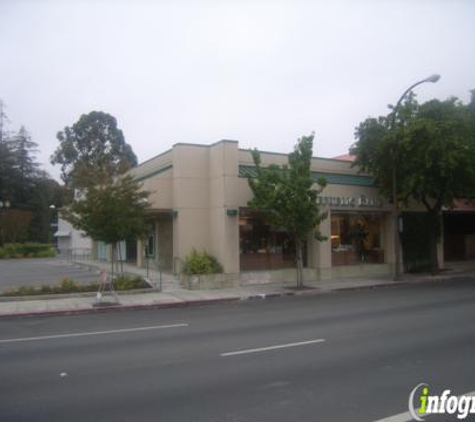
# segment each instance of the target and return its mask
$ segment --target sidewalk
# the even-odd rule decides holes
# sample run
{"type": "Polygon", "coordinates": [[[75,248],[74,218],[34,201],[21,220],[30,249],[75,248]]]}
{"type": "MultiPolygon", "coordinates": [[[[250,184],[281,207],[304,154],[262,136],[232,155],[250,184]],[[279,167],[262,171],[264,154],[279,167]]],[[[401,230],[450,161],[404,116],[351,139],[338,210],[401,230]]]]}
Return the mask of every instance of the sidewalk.
{"type": "Polygon", "coordinates": [[[122,292],[118,294],[119,303],[111,304],[113,298],[110,294],[105,294],[100,305],[95,305],[96,293],[44,296],[40,298],[36,297],[0,298],[0,318],[48,315],[60,315],[117,311],[178,307],[267,298],[318,294],[342,291],[412,284],[453,280],[464,278],[475,278],[473,263],[469,266],[465,265],[453,266],[451,271],[443,272],[438,276],[405,274],[403,280],[398,282],[382,278],[354,278],[308,282],[304,283],[307,288],[303,290],[295,290],[291,284],[265,284],[244,286],[233,288],[214,290],[196,290],[192,291],[183,289],[176,284],[172,290],[159,292],[156,288],[149,291],[131,292],[122,292]]]}

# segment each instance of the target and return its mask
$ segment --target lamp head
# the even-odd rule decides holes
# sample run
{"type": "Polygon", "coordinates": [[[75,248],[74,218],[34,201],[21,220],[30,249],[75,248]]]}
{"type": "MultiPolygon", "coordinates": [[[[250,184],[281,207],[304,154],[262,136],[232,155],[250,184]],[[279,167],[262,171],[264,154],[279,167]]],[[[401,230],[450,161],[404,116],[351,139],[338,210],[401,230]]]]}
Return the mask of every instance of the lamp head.
{"type": "Polygon", "coordinates": [[[437,74],[434,74],[432,75],[427,78],[426,79],[427,82],[430,82],[435,83],[439,80],[441,76],[437,74]]]}

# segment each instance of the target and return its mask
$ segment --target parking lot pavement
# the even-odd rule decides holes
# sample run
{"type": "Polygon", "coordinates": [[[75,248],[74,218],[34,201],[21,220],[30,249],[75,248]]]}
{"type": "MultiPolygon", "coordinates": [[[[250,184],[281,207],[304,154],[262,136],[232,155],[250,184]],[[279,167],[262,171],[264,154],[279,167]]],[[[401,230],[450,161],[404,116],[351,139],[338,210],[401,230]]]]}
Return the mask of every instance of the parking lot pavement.
{"type": "Polygon", "coordinates": [[[57,258],[45,259],[12,259],[0,260],[0,291],[13,287],[25,285],[43,285],[41,284],[53,285],[59,283],[63,278],[68,278],[80,283],[87,283],[99,280],[98,271],[89,269],[57,258]]]}

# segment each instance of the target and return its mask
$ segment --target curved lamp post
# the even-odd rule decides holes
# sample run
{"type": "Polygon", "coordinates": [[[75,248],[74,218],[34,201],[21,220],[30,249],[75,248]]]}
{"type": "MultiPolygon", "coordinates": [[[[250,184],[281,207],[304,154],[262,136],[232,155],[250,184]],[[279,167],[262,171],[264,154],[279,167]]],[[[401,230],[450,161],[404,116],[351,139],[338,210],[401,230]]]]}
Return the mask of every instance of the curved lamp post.
{"type": "MultiPolygon", "coordinates": [[[[397,138],[393,141],[395,142],[392,160],[393,160],[392,171],[392,195],[393,203],[394,225],[395,266],[393,279],[397,281],[401,279],[401,268],[400,239],[399,235],[400,229],[399,225],[400,221],[399,208],[397,194],[397,150],[396,146],[397,138]]],[[[410,86],[401,96],[394,107],[390,125],[391,130],[395,130],[395,124],[397,112],[403,100],[410,91],[419,85],[428,82],[435,83],[440,79],[440,75],[434,74],[410,86]]]]}

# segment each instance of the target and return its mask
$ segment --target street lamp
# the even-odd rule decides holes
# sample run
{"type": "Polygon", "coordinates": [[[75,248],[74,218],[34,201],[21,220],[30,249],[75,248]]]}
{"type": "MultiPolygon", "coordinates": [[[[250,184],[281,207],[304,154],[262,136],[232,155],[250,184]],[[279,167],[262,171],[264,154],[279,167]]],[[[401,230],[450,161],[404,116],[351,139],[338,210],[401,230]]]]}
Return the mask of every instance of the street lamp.
{"type": "MultiPolygon", "coordinates": [[[[397,137],[394,140],[394,147],[392,157],[392,195],[393,203],[394,225],[394,237],[395,257],[394,280],[397,281],[401,279],[401,271],[400,267],[401,263],[400,251],[399,222],[400,224],[399,208],[397,194],[397,147],[396,149],[397,137]]],[[[402,94],[393,110],[390,129],[394,132],[397,112],[400,105],[408,93],[418,85],[428,82],[435,83],[440,79],[440,75],[434,74],[412,85],[402,94]]]]}

